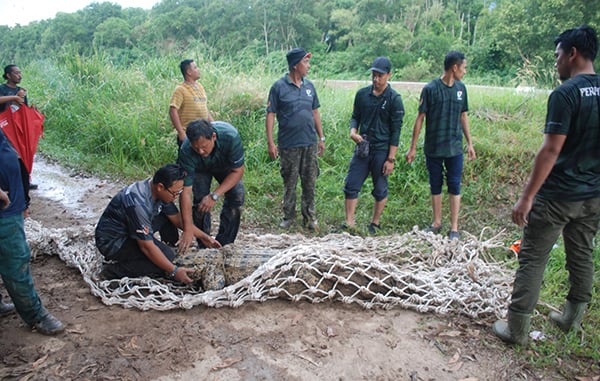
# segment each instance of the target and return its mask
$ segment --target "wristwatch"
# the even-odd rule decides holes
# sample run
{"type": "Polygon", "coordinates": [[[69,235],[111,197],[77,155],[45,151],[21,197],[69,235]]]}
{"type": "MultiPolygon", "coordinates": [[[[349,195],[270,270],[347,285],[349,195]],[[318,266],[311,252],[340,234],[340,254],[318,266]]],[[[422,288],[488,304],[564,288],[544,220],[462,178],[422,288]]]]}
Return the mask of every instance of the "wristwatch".
{"type": "Polygon", "coordinates": [[[219,195],[213,192],[212,193],[211,191],[210,196],[215,202],[219,200],[219,195]]]}
{"type": "Polygon", "coordinates": [[[397,161],[395,160],[397,159],[388,157],[387,160],[389,162],[393,164],[397,161]]]}
{"type": "Polygon", "coordinates": [[[325,142],[325,136],[322,136],[320,139],[321,142],[325,142]]]}

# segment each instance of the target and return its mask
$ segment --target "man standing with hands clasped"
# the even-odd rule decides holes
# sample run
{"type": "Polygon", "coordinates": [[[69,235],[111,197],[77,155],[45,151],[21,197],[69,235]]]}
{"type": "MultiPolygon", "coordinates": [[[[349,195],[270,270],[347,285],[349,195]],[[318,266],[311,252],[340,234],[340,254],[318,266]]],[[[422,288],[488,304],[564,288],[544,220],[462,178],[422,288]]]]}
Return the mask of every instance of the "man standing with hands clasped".
{"type": "Polygon", "coordinates": [[[207,96],[204,88],[198,80],[200,77],[200,70],[195,62],[191,59],[185,59],[180,64],[180,70],[183,76],[184,81],[176,86],[175,90],[171,97],[169,109],[169,117],[177,133],[177,142],[180,147],[186,137],[185,132],[188,124],[192,121],[198,119],[206,119],[211,123],[213,119],[207,105],[207,96]]]}
{"type": "Polygon", "coordinates": [[[523,192],[512,211],[512,221],[519,226],[524,226],[523,237],[518,257],[519,267],[516,272],[511,301],[508,308],[507,321],[499,320],[493,324],[493,332],[504,341],[513,344],[525,345],[528,341],[530,319],[538,300],[546,265],[551,249],[562,232],[570,287],[563,313],[551,312],[549,317],[565,332],[579,330],[587,304],[591,301],[594,276],[593,254],[595,237],[600,219],[600,78],[595,73],[593,63],[598,51],[597,34],[589,25],[563,31],[555,40],[555,66],[563,83],[551,93],[548,100],[544,140],[534,160],[534,166],[523,192]]]}
{"type": "Polygon", "coordinates": [[[355,212],[358,202],[358,196],[361,188],[369,174],[372,176],[373,188],[372,194],[375,199],[372,219],[368,227],[369,234],[376,234],[380,226],[380,218],[387,202],[388,186],[388,177],[394,169],[400,134],[404,113],[404,107],[400,96],[388,83],[391,76],[391,61],[385,57],[378,57],[373,62],[370,69],[372,73],[372,85],[359,90],[355,97],[352,115],[350,122],[350,137],[356,145],[345,181],[344,191],[345,197],[345,222],[341,228],[345,229],[355,227],[355,212]]]}
{"type": "Polygon", "coordinates": [[[319,174],[319,169],[317,157],[323,154],[325,147],[325,137],[323,133],[319,111],[320,105],[315,87],[310,80],[305,79],[310,67],[309,61],[312,55],[301,48],[294,48],[287,53],[287,59],[289,72],[273,84],[269,92],[266,121],[266,131],[269,155],[273,160],[280,156],[280,172],[284,182],[283,211],[283,219],[279,226],[286,229],[292,225],[296,214],[296,187],[299,176],[301,181],[302,191],[301,211],[305,226],[309,229],[314,231],[318,230],[318,224],[315,208],[315,198],[316,180],[319,174]],[[278,122],[278,134],[277,145],[275,144],[273,134],[275,115],[278,122]]]}

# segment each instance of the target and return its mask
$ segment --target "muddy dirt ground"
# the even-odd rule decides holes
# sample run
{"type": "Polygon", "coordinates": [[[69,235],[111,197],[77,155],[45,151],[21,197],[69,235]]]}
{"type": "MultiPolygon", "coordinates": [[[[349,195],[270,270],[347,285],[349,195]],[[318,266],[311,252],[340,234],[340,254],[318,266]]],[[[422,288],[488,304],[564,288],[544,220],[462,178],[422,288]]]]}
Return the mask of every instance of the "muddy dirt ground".
{"type": "MultiPolygon", "coordinates": [[[[550,371],[531,370],[514,359],[514,351],[497,340],[489,329],[491,321],[474,321],[463,317],[426,315],[402,309],[367,310],[355,305],[336,303],[307,304],[284,301],[270,301],[263,303],[247,303],[236,309],[226,308],[195,307],[189,310],[145,311],[105,305],[91,294],[78,271],[68,267],[57,257],[38,255],[31,264],[35,284],[46,307],[66,324],[66,331],[55,337],[47,337],[29,330],[15,313],[0,319],[0,379],[17,380],[337,380],[547,380],[562,379],[550,371]]],[[[63,169],[38,160],[34,166],[33,181],[39,184],[39,189],[32,192],[31,217],[49,227],[83,226],[94,223],[110,199],[124,184],[66,173],[63,169]]],[[[4,300],[9,300],[4,289],[0,287],[4,300]]],[[[241,230],[253,229],[243,225],[241,230]]]]}

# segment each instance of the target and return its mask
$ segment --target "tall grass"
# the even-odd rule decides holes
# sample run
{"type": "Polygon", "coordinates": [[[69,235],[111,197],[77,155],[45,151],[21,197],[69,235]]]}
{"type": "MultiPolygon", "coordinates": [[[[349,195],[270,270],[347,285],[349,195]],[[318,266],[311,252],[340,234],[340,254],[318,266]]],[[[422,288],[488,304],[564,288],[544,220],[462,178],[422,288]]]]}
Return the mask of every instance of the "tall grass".
{"type": "MultiPolygon", "coordinates": [[[[64,164],[98,174],[116,176],[127,181],[140,179],[149,175],[158,167],[176,159],[175,135],[168,117],[168,103],[175,85],[182,80],[177,66],[182,57],[166,57],[140,62],[126,69],[115,66],[105,57],[63,59],[34,63],[23,68],[25,78],[22,84],[29,89],[30,100],[46,115],[45,137],[40,144],[40,152],[64,164]]],[[[495,231],[506,230],[507,245],[520,236],[520,230],[510,223],[510,211],[526,180],[534,155],[541,143],[547,93],[517,93],[513,91],[469,86],[470,124],[478,159],[465,162],[462,193],[461,229],[477,235],[486,225],[495,231]]],[[[268,158],[264,125],[267,94],[271,84],[285,72],[284,56],[278,63],[274,54],[255,64],[206,61],[199,50],[191,52],[189,57],[195,58],[202,70],[202,81],[209,98],[209,107],[216,119],[228,121],[239,129],[245,147],[246,169],[244,180],[247,193],[242,229],[275,230],[281,216],[282,183],[277,162],[268,158]]],[[[323,235],[335,231],[344,218],[343,183],[353,148],[349,135],[349,122],[354,94],[358,88],[344,89],[328,87],[321,78],[312,78],[318,90],[327,149],[320,161],[320,175],[317,185],[317,210],[323,235]]],[[[389,201],[381,222],[385,233],[406,232],[416,225],[425,226],[431,222],[429,187],[422,151],[423,133],[420,138],[418,156],[411,166],[404,161],[404,155],[409,145],[420,91],[400,89],[406,112],[396,168],[390,177],[389,201]]],[[[562,335],[544,318],[535,317],[533,326],[548,333],[553,339],[533,344],[534,352],[523,351],[521,355],[534,365],[542,367],[549,365],[558,357],[576,367],[598,369],[600,338],[600,308],[598,302],[599,280],[595,277],[595,298],[586,317],[586,335],[583,341],[573,335],[562,335]]],[[[540,301],[558,307],[562,305],[567,285],[562,245],[552,252],[540,301]]],[[[368,179],[362,190],[356,218],[364,233],[372,212],[371,183],[368,179]]],[[[444,224],[449,227],[447,197],[444,201],[444,224]]],[[[597,247],[595,269],[600,268],[600,256],[597,247]]],[[[506,256],[509,265],[514,267],[514,260],[506,256]]]]}

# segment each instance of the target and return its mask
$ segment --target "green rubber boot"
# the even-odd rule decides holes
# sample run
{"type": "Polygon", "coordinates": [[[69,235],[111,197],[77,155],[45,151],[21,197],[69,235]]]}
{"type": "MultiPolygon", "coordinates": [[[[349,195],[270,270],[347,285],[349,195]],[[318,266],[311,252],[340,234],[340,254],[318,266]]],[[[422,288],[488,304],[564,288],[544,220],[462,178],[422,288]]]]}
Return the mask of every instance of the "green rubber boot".
{"type": "Polygon", "coordinates": [[[528,335],[530,327],[530,314],[522,314],[509,311],[508,310],[507,321],[499,320],[493,324],[493,332],[502,340],[510,344],[517,344],[523,346],[528,343],[528,335]]]}
{"type": "Polygon", "coordinates": [[[568,332],[572,330],[576,332],[581,329],[581,324],[586,307],[588,303],[573,303],[567,300],[565,304],[564,311],[562,314],[552,311],[549,316],[564,332],[568,332]]]}

